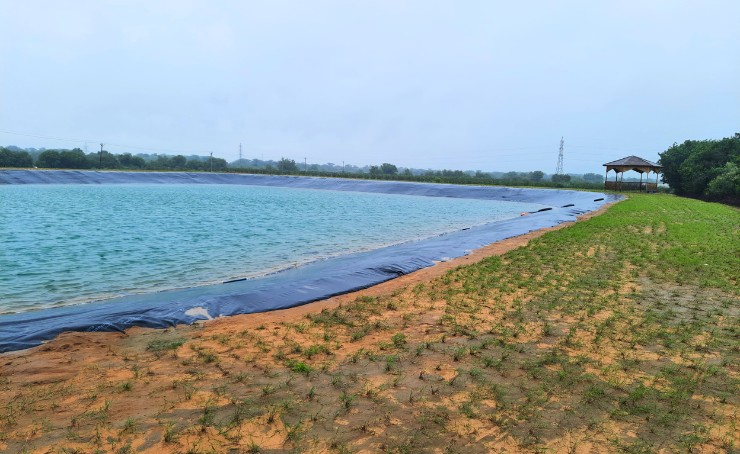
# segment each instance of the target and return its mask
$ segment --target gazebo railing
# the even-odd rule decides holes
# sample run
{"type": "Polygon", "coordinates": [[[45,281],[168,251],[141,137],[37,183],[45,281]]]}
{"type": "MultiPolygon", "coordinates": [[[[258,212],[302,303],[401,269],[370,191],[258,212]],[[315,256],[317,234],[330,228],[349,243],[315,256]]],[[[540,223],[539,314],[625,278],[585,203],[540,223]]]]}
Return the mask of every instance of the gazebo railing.
{"type": "Polygon", "coordinates": [[[638,191],[653,192],[657,192],[657,183],[639,182],[631,182],[615,181],[605,181],[605,189],[609,190],[622,191],[638,191]]]}

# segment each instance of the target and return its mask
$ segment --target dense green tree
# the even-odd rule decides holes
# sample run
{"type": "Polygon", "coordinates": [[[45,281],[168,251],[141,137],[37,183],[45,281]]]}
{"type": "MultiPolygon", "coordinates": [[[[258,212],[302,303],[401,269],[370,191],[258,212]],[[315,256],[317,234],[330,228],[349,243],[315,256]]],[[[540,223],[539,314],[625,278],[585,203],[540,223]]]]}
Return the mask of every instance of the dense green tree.
{"type": "Polygon", "coordinates": [[[61,150],[59,153],[59,167],[67,169],[84,169],[90,167],[87,157],[81,149],[76,148],[72,150],[61,150]]]}
{"type": "Polygon", "coordinates": [[[187,160],[183,155],[176,155],[170,159],[170,164],[172,169],[178,170],[182,170],[186,168],[187,160]]]}
{"type": "Polygon", "coordinates": [[[209,170],[212,168],[213,171],[223,171],[227,169],[228,167],[228,163],[225,159],[219,158],[212,158],[211,162],[207,163],[209,166],[209,170]]]}
{"type": "Polygon", "coordinates": [[[16,168],[33,167],[33,160],[30,154],[25,151],[17,151],[1,147],[0,148],[0,167],[14,167],[16,168]]]}
{"type": "Polygon", "coordinates": [[[112,169],[116,169],[122,167],[116,155],[104,150],[105,151],[99,152],[89,153],[87,156],[88,164],[89,162],[91,168],[112,169]]]}
{"type": "Polygon", "coordinates": [[[674,144],[667,150],[660,154],[659,162],[663,167],[663,182],[667,183],[676,194],[694,197],[708,197],[719,199],[736,197],[733,179],[736,174],[733,166],[728,164],[740,165],[740,134],[736,134],[732,137],[720,140],[686,141],[680,145],[674,144]]]}
{"type": "Polygon", "coordinates": [[[130,169],[142,169],[146,167],[146,161],[142,157],[138,156],[133,156],[129,153],[125,153],[118,156],[118,159],[122,167],[130,169]]]}
{"type": "Polygon", "coordinates": [[[198,160],[197,160],[192,159],[187,161],[186,166],[187,170],[209,170],[210,167],[207,162],[205,162],[198,160]]]}
{"type": "Polygon", "coordinates": [[[147,167],[154,170],[170,170],[174,168],[173,162],[172,161],[172,157],[164,155],[158,155],[155,160],[149,162],[147,167]]]}
{"type": "Polygon", "coordinates": [[[447,178],[463,178],[467,176],[467,174],[461,170],[452,170],[444,169],[441,171],[435,172],[435,175],[440,176],[447,178]]]}
{"type": "Polygon", "coordinates": [[[282,158],[281,160],[277,162],[277,171],[284,173],[294,173],[299,171],[298,167],[293,159],[282,158]]]}
{"type": "Polygon", "coordinates": [[[399,172],[396,166],[392,164],[388,163],[382,163],[380,167],[380,172],[385,175],[395,175],[399,172]]]}
{"type": "Polygon", "coordinates": [[[534,182],[538,182],[542,180],[544,177],[544,172],[540,171],[532,171],[534,172],[530,172],[529,177],[530,180],[534,182]]]}
{"type": "Polygon", "coordinates": [[[682,179],[680,171],[681,166],[688,156],[690,156],[695,147],[700,142],[687,140],[683,144],[679,145],[675,143],[667,150],[663,153],[659,153],[660,158],[659,163],[662,167],[662,181],[668,184],[677,195],[684,195],[685,191],[682,183],[682,179]]]}
{"type": "Polygon", "coordinates": [[[587,173],[582,176],[584,181],[595,183],[603,183],[604,181],[604,175],[602,175],[594,173],[587,173]]]}
{"type": "Polygon", "coordinates": [[[556,174],[552,175],[551,180],[556,183],[566,183],[571,181],[571,176],[566,174],[556,174]]]}
{"type": "Polygon", "coordinates": [[[55,150],[46,150],[40,154],[36,162],[36,166],[43,168],[61,168],[61,157],[59,151],[55,150]]]}
{"type": "Polygon", "coordinates": [[[721,168],[721,172],[713,179],[709,183],[705,191],[705,195],[714,198],[726,198],[730,197],[735,198],[740,198],[740,165],[736,164],[733,162],[728,162],[721,168]]]}

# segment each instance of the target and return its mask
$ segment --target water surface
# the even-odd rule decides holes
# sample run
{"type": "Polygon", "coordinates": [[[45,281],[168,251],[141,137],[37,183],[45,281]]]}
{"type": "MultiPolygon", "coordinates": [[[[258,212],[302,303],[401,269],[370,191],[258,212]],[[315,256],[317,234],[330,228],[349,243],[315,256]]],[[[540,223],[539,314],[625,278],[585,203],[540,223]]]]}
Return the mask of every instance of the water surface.
{"type": "Polygon", "coordinates": [[[0,313],[20,312],[47,307],[80,303],[134,293],[146,293],[256,276],[309,262],[393,244],[421,239],[481,224],[518,216],[520,212],[539,209],[541,205],[528,203],[271,187],[222,185],[153,184],[117,185],[50,184],[46,185],[2,185],[0,191],[0,313]]]}

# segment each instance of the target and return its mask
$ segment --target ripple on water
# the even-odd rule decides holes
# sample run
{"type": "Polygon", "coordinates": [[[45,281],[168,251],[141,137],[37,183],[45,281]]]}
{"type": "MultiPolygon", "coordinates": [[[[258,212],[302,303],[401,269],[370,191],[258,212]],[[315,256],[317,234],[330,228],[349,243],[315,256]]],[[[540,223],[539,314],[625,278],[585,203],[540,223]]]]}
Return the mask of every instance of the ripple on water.
{"type": "Polygon", "coordinates": [[[226,185],[70,185],[0,185],[2,242],[0,250],[0,313],[19,311],[104,299],[124,294],[152,292],[256,276],[313,261],[417,239],[516,216],[539,206],[525,203],[347,192],[226,185]]]}

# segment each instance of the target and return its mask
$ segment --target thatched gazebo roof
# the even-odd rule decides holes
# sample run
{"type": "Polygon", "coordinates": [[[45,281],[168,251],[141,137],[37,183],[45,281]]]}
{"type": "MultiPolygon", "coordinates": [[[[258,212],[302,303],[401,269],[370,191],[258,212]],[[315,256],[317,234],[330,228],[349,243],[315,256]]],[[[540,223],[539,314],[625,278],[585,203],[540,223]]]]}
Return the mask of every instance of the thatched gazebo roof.
{"type": "Polygon", "coordinates": [[[602,165],[606,167],[607,174],[611,169],[618,173],[634,170],[640,173],[659,172],[662,167],[658,164],[652,162],[636,156],[630,156],[604,164],[602,165]]]}

